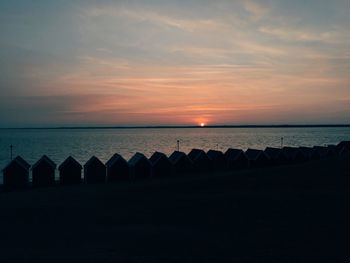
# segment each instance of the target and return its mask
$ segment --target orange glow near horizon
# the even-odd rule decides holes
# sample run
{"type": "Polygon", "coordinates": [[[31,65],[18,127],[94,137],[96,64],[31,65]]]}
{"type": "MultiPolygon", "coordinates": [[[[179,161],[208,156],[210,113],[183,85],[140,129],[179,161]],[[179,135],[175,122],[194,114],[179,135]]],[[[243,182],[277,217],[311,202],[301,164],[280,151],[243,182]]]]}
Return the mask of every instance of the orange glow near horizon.
{"type": "MultiPolygon", "coordinates": [[[[204,127],[208,125],[209,119],[209,118],[199,117],[197,119],[196,117],[193,121],[195,124],[196,122],[196,125],[200,127],[204,127]]],[[[205,111],[202,112],[205,113],[205,111]]],[[[212,118],[210,119],[211,121],[212,119],[212,118]]]]}
{"type": "MultiPolygon", "coordinates": [[[[101,123],[128,125],[136,124],[141,125],[190,125],[227,124],[237,124],[291,122],[302,121],[306,119],[314,119],[317,114],[317,108],[321,105],[326,108],[334,107],[333,103],[328,99],[332,98],[327,91],[328,83],[323,79],[313,78],[310,83],[310,76],[301,76],[294,78],[276,74],[271,80],[272,72],[258,68],[239,68],[224,66],[196,66],[183,68],[178,66],[146,66],[138,63],[132,64],[132,71],[127,69],[119,69],[123,76],[114,77],[115,72],[102,64],[91,65],[90,60],[79,73],[64,79],[59,83],[63,90],[76,94],[71,100],[67,100],[66,108],[70,114],[66,118],[72,121],[81,120],[87,120],[92,123],[101,123]],[[319,94],[316,98],[312,89],[313,85],[318,85],[319,94]],[[87,72],[96,72],[105,77],[102,80],[87,72]],[[285,100],[287,92],[290,99],[285,100]]],[[[346,108],[347,100],[337,106],[346,108]]],[[[342,85],[342,81],[336,81],[332,84],[342,85]]],[[[340,95],[333,91],[334,99],[340,95]]]]}

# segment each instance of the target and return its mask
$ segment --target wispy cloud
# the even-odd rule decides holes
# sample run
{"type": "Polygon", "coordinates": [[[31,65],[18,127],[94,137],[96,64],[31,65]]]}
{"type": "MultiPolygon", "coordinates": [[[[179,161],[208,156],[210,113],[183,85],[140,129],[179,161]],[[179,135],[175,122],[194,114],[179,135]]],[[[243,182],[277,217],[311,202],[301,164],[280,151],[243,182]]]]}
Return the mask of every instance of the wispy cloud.
{"type": "Polygon", "coordinates": [[[314,42],[319,42],[332,43],[336,42],[339,36],[336,31],[317,32],[315,31],[308,31],[301,29],[293,29],[284,27],[284,28],[273,27],[269,27],[263,26],[265,27],[260,27],[259,31],[265,34],[269,35],[288,41],[314,42]]]}
{"type": "Polygon", "coordinates": [[[246,11],[249,12],[254,20],[259,20],[264,17],[268,15],[270,13],[270,9],[265,5],[264,5],[259,2],[251,0],[243,0],[243,5],[246,11]]]}
{"type": "Polygon", "coordinates": [[[199,29],[207,28],[215,28],[223,25],[218,22],[210,19],[187,19],[175,16],[166,15],[156,12],[152,11],[138,10],[128,8],[109,6],[102,6],[96,7],[91,7],[86,10],[84,10],[83,15],[89,17],[99,17],[108,16],[117,17],[117,16],[126,18],[141,22],[148,22],[163,26],[171,27],[176,28],[187,31],[192,32],[199,29]]]}

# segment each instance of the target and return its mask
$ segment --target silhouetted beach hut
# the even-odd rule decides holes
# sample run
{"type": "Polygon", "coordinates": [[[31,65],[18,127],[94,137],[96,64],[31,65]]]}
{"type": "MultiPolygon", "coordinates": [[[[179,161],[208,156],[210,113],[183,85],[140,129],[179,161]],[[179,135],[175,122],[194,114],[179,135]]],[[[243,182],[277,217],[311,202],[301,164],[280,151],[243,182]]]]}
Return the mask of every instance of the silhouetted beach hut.
{"type": "Polygon", "coordinates": [[[211,160],[207,155],[204,150],[198,149],[192,149],[188,155],[188,156],[192,162],[196,171],[209,171],[211,168],[211,160]]]}
{"type": "Polygon", "coordinates": [[[207,152],[207,156],[211,159],[212,168],[216,170],[221,170],[226,168],[225,156],[224,156],[223,152],[216,150],[210,150],[207,152]]]}
{"type": "Polygon", "coordinates": [[[150,160],[152,167],[152,176],[155,177],[168,176],[172,174],[172,170],[173,170],[172,164],[168,158],[164,153],[159,152],[155,152],[150,158],[149,160],[150,160]]]}
{"type": "Polygon", "coordinates": [[[138,152],[138,153],[135,154],[128,162],[130,169],[130,173],[132,178],[135,179],[141,179],[150,178],[151,176],[152,171],[152,167],[150,162],[143,154],[138,152]]]}
{"type": "Polygon", "coordinates": [[[327,150],[327,155],[330,157],[335,156],[337,155],[337,151],[335,146],[333,145],[328,145],[326,146],[327,150]]]}
{"type": "Polygon", "coordinates": [[[305,155],[299,148],[293,147],[283,147],[282,149],[286,155],[289,163],[296,163],[303,162],[308,160],[308,156],[305,155]]]}
{"type": "Polygon", "coordinates": [[[269,158],[265,153],[264,151],[255,149],[250,149],[249,147],[245,153],[249,161],[250,166],[255,167],[263,167],[268,166],[269,162],[269,158]]]}
{"type": "Polygon", "coordinates": [[[107,177],[107,181],[110,182],[124,180],[128,180],[130,179],[129,166],[127,161],[120,155],[116,153],[106,162],[107,177]]]}
{"type": "Polygon", "coordinates": [[[55,183],[55,175],[56,165],[50,158],[45,155],[43,155],[32,167],[32,183],[33,187],[47,186],[54,185],[55,183]]]}
{"type": "Polygon", "coordinates": [[[93,156],[85,163],[84,168],[84,179],[85,183],[89,184],[100,183],[104,183],[106,180],[106,168],[104,164],[95,156],[93,156]]]}
{"type": "Polygon", "coordinates": [[[339,155],[342,156],[349,156],[350,154],[350,148],[344,147],[340,150],[339,155]]]}
{"type": "Polygon", "coordinates": [[[321,158],[320,154],[313,148],[309,147],[307,147],[301,146],[303,147],[299,147],[299,149],[302,153],[304,157],[308,160],[317,160],[321,158]]]}
{"type": "Polygon", "coordinates": [[[335,154],[333,155],[338,155],[339,153],[336,145],[327,145],[327,149],[328,147],[330,151],[333,151],[331,152],[335,154]]]}
{"type": "Polygon", "coordinates": [[[344,149],[342,148],[347,148],[347,150],[350,150],[350,141],[341,141],[339,144],[338,142],[337,149],[339,153],[344,149]]]}
{"type": "Polygon", "coordinates": [[[81,175],[82,165],[78,162],[71,156],[69,156],[58,168],[59,172],[60,184],[66,185],[71,184],[80,184],[81,182],[81,175]]]}
{"type": "Polygon", "coordinates": [[[326,158],[336,155],[336,153],[333,149],[323,146],[314,146],[313,148],[315,152],[317,152],[320,156],[322,158],[326,158]]]}
{"type": "Polygon", "coordinates": [[[193,164],[192,162],[187,155],[183,152],[177,151],[175,151],[170,155],[169,160],[171,161],[175,173],[180,174],[189,173],[193,171],[193,164]]]}
{"type": "Polygon", "coordinates": [[[226,161],[226,165],[228,169],[243,169],[249,167],[249,161],[244,151],[240,149],[229,148],[225,153],[224,156],[226,161]]]}
{"type": "Polygon", "coordinates": [[[27,187],[29,182],[29,172],[30,164],[27,163],[24,159],[19,156],[18,156],[12,160],[3,170],[3,184],[5,189],[23,189],[27,187]]]}
{"type": "Polygon", "coordinates": [[[268,147],[264,150],[265,153],[268,157],[270,161],[268,162],[272,165],[282,165],[287,163],[288,161],[288,159],[284,152],[280,148],[268,147]]]}

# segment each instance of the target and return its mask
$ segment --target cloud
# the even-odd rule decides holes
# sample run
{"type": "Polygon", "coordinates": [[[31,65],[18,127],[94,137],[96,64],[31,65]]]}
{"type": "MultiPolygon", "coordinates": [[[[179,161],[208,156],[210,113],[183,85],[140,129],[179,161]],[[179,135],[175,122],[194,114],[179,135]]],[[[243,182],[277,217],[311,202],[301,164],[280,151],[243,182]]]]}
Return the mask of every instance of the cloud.
{"type": "Polygon", "coordinates": [[[83,12],[83,16],[90,18],[103,17],[109,16],[112,17],[122,17],[136,21],[141,22],[147,22],[162,26],[170,27],[180,29],[186,31],[191,32],[202,29],[215,28],[222,25],[216,21],[209,19],[187,19],[179,17],[175,15],[166,15],[153,11],[132,9],[118,6],[111,6],[97,6],[89,8],[83,12]]]}
{"type": "Polygon", "coordinates": [[[70,124],[86,122],[92,122],[100,120],[107,122],[100,113],[111,111],[114,115],[113,119],[117,120],[128,110],[128,106],[132,100],[131,96],[110,94],[102,95],[98,94],[74,94],[55,96],[19,96],[3,97],[0,106],[0,118],[3,122],[1,127],[6,127],[6,124],[11,126],[42,125],[48,124],[49,125],[70,124]]]}
{"type": "Polygon", "coordinates": [[[251,14],[252,18],[255,20],[259,20],[265,17],[270,13],[270,9],[266,6],[252,0],[243,0],[243,5],[246,11],[251,14]]]}
{"type": "Polygon", "coordinates": [[[265,26],[259,28],[259,31],[265,34],[282,39],[288,41],[314,42],[334,43],[338,37],[338,34],[334,31],[320,32],[312,31],[308,31],[300,29],[295,29],[287,28],[269,27],[265,26]]]}

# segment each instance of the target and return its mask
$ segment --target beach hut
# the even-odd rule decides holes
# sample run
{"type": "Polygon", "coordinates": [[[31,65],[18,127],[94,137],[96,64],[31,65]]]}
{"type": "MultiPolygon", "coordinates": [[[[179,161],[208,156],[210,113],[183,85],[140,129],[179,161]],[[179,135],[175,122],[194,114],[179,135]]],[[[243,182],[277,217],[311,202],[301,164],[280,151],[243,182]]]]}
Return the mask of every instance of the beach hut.
{"type": "Polygon", "coordinates": [[[84,179],[85,183],[89,184],[100,183],[104,183],[106,180],[106,167],[97,157],[93,156],[85,163],[84,168],[84,179]]]}
{"type": "Polygon", "coordinates": [[[333,156],[336,155],[336,152],[332,149],[328,147],[322,146],[314,146],[313,148],[315,152],[319,154],[321,158],[328,158],[333,156]]]}
{"type": "Polygon", "coordinates": [[[152,168],[152,176],[155,177],[159,177],[171,175],[173,170],[172,164],[168,158],[164,153],[159,152],[155,152],[150,158],[149,161],[151,162],[152,168]]]}
{"type": "Polygon", "coordinates": [[[106,165],[107,175],[107,181],[110,182],[124,180],[128,180],[130,179],[129,166],[127,161],[120,155],[116,153],[106,162],[105,167],[106,165]]]}
{"type": "Polygon", "coordinates": [[[270,165],[282,165],[287,163],[288,161],[288,159],[284,152],[283,152],[281,148],[267,147],[264,151],[267,156],[268,156],[270,165]]]}
{"type": "Polygon", "coordinates": [[[207,155],[204,150],[198,149],[192,149],[188,155],[188,156],[192,162],[196,171],[205,172],[205,171],[209,171],[211,168],[211,160],[207,155]]]}
{"type": "Polygon", "coordinates": [[[336,145],[327,145],[327,149],[328,147],[329,149],[334,155],[338,155],[339,153],[336,145]]]}
{"type": "Polygon", "coordinates": [[[45,155],[43,155],[32,167],[32,183],[33,187],[37,187],[54,185],[55,183],[55,175],[56,165],[50,158],[45,155]]]}
{"type": "Polygon", "coordinates": [[[226,162],[225,161],[225,157],[223,153],[223,152],[216,150],[210,150],[207,152],[207,156],[211,159],[212,168],[216,170],[220,170],[225,169],[226,162]]]}
{"type": "Polygon", "coordinates": [[[338,155],[338,153],[335,145],[327,145],[326,147],[328,150],[328,155],[330,156],[334,156],[338,155]]]}
{"type": "Polygon", "coordinates": [[[58,168],[59,172],[60,184],[64,185],[73,184],[80,184],[81,182],[81,173],[82,167],[80,163],[75,160],[72,156],[69,156],[58,168]]]}
{"type": "Polygon", "coordinates": [[[177,151],[175,151],[170,155],[169,160],[171,161],[175,173],[180,174],[189,173],[193,171],[193,164],[192,162],[187,155],[183,152],[177,151]]]}
{"type": "Polygon", "coordinates": [[[255,149],[248,149],[245,153],[249,161],[250,166],[255,167],[263,167],[268,166],[269,162],[269,158],[265,153],[264,151],[255,149]]]}
{"type": "Polygon", "coordinates": [[[27,163],[24,159],[19,156],[18,156],[12,160],[3,170],[3,184],[5,189],[23,189],[27,187],[29,182],[29,172],[30,164],[27,163]]]}
{"type": "Polygon", "coordinates": [[[350,150],[350,141],[341,141],[337,146],[337,150],[339,153],[344,149],[342,148],[347,148],[347,150],[350,150]]]}
{"type": "Polygon", "coordinates": [[[340,150],[339,155],[342,156],[350,156],[350,148],[344,147],[340,150]]]}
{"type": "Polygon", "coordinates": [[[303,155],[307,160],[317,160],[321,158],[321,157],[318,151],[317,152],[314,148],[308,147],[301,146],[303,147],[299,147],[299,149],[303,155]]]}
{"type": "Polygon", "coordinates": [[[303,162],[308,160],[308,156],[303,153],[299,148],[293,147],[284,147],[282,149],[285,154],[286,154],[289,163],[298,163],[303,162]]]}
{"type": "Polygon", "coordinates": [[[133,179],[142,179],[151,178],[152,168],[150,161],[141,153],[137,152],[128,162],[130,169],[130,174],[133,179]]]}
{"type": "Polygon", "coordinates": [[[224,155],[226,163],[226,167],[229,169],[243,169],[249,167],[249,161],[244,151],[240,149],[229,148],[225,153],[224,155]]]}

